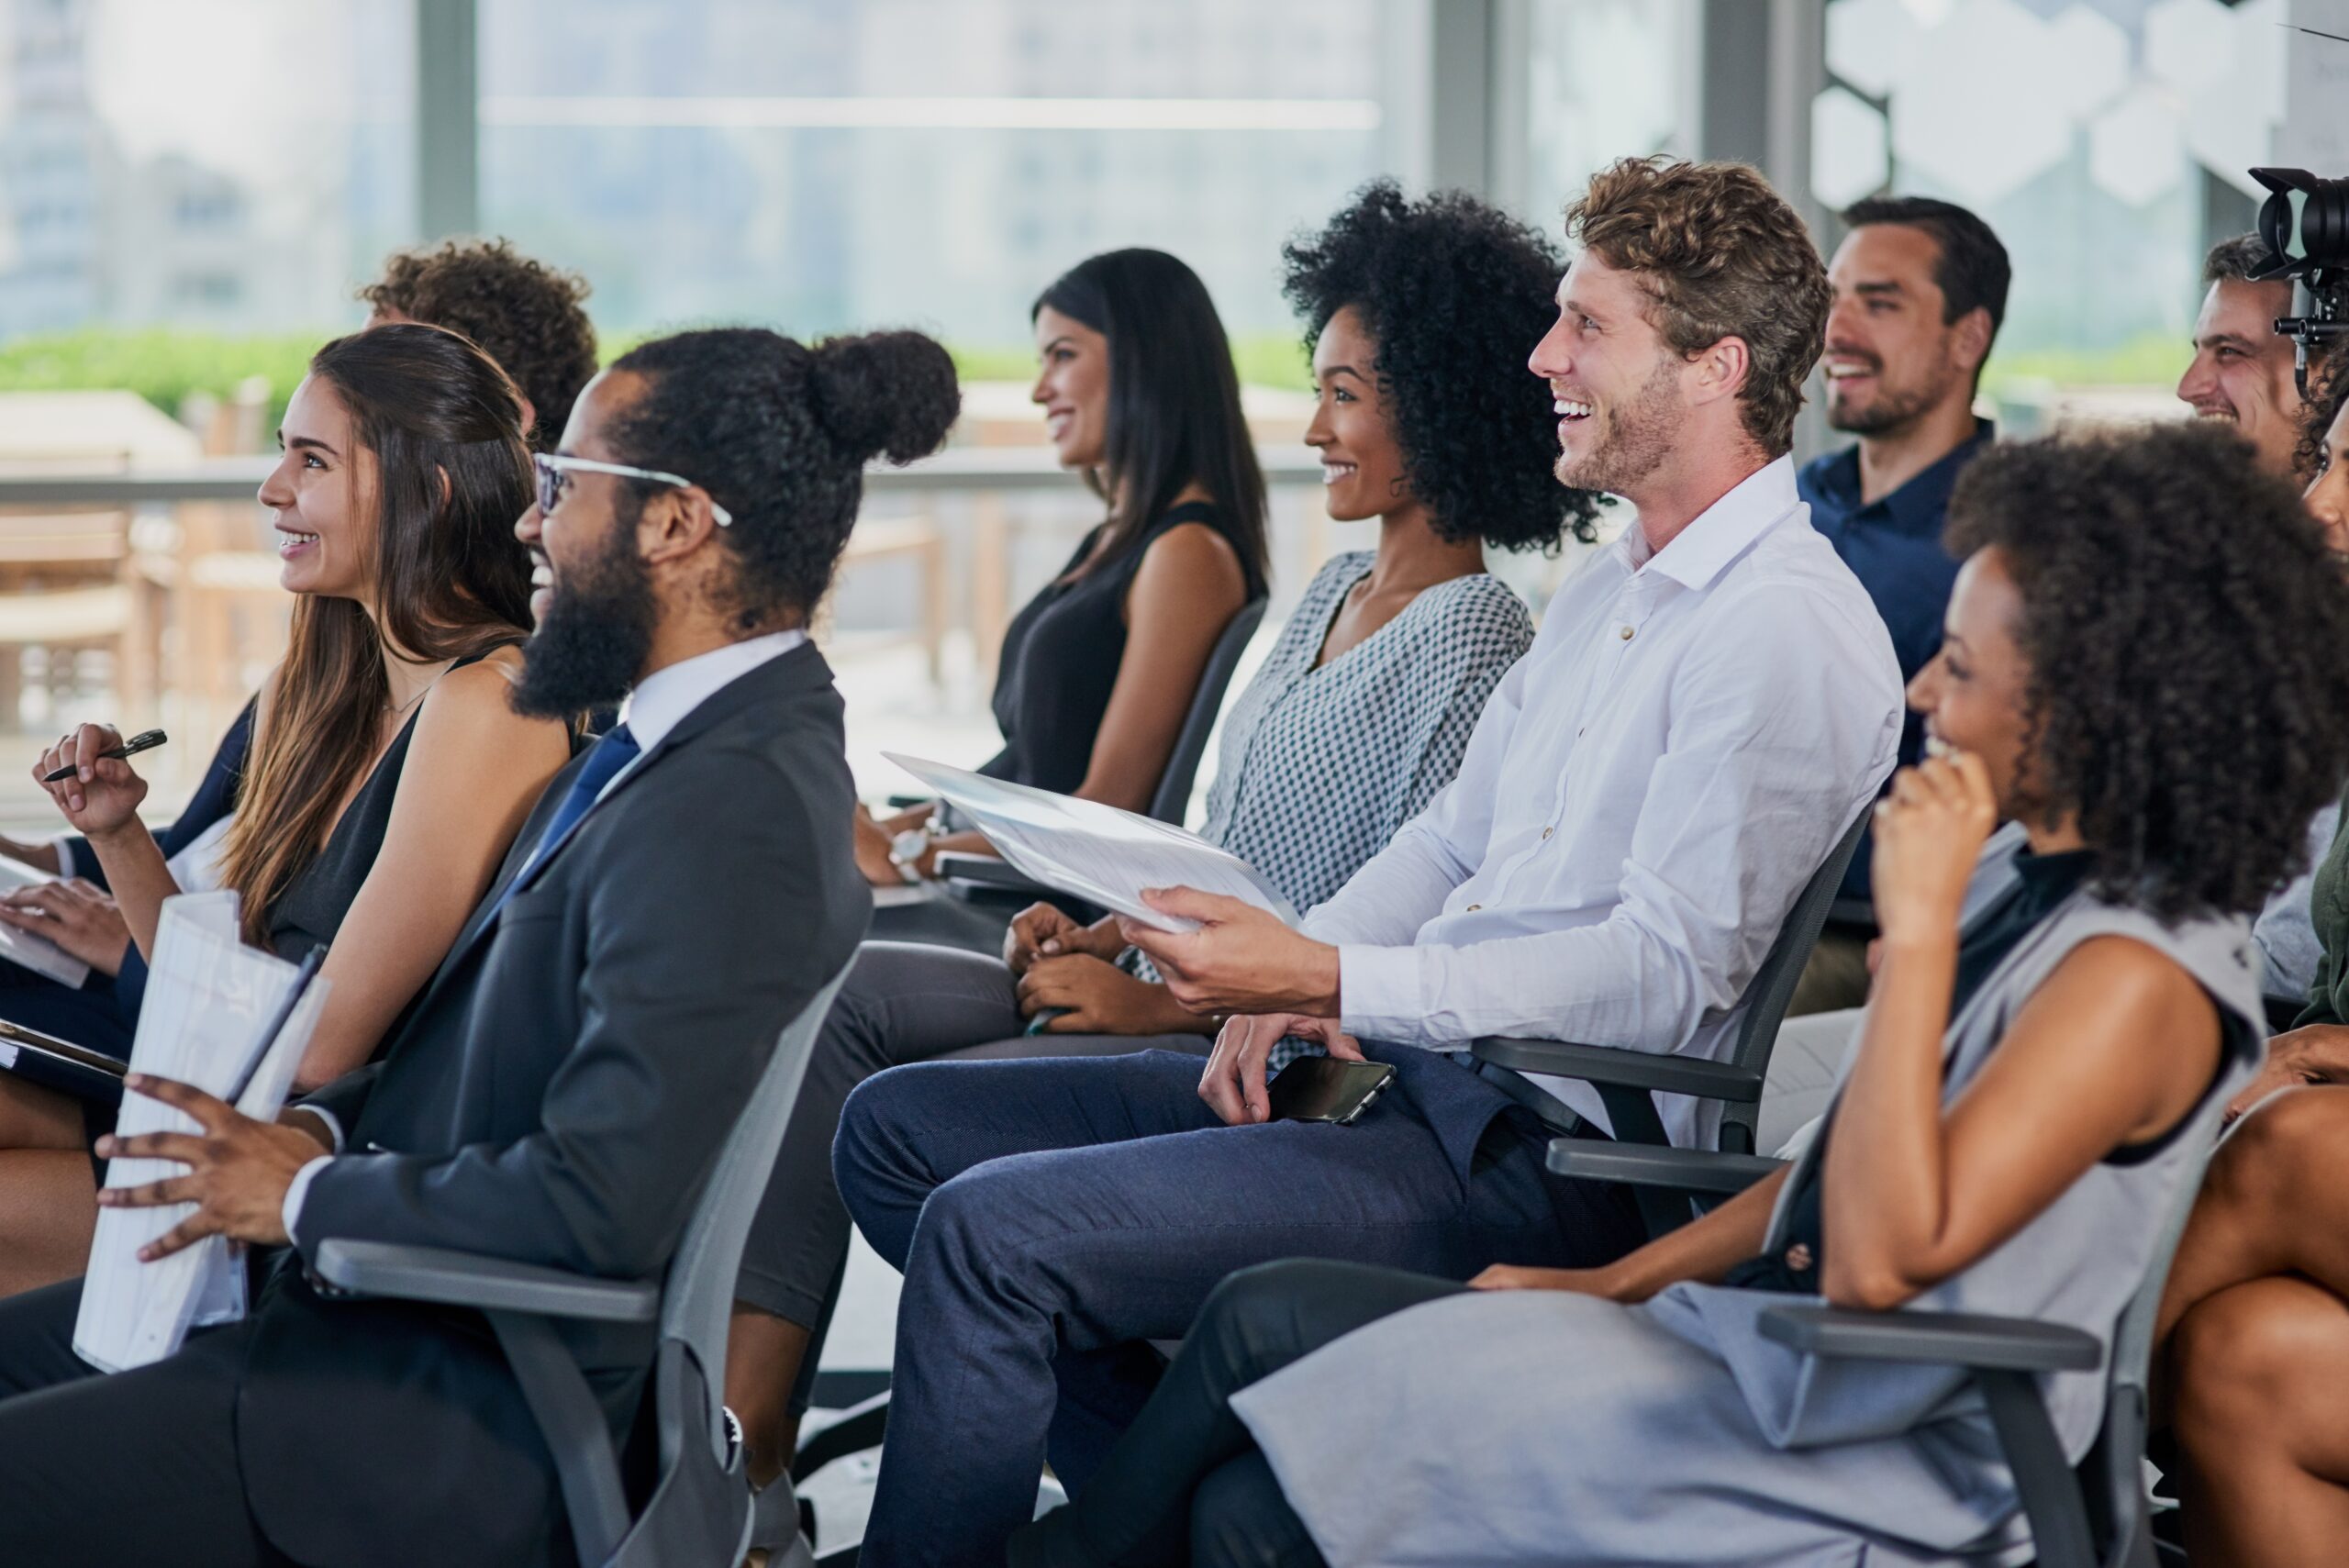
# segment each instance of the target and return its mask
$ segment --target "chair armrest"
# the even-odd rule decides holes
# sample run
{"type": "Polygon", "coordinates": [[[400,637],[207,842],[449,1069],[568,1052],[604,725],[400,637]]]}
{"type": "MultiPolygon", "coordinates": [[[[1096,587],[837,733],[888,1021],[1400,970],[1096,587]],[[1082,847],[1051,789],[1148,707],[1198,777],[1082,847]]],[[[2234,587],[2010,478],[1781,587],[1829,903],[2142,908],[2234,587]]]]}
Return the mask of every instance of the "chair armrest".
{"type": "Polygon", "coordinates": [[[1786,1162],[1769,1157],[1625,1144],[1607,1140],[1562,1137],[1550,1141],[1546,1163],[1553,1173],[1572,1177],[1702,1194],[1734,1195],[1773,1173],[1786,1162]]]}
{"type": "Polygon", "coordinates": [[[596,1279],[550,1268],[447,1249],[340,1239],[321,1242],[315,1261],[316,1273],[331,1286],[370,1296],[563,1318],[617,1321],[651,1321],[658,1314],[661,1294],[658,1282],[596,1279]]]}
{"type": "Polygon", "coordinates": [[[1709,1061],[1610,1047],[1510,1037],[1485,1037],[1470,1047],[1475,1057],[1515,1071],[1574,1078],[1594,1084],[1694,1095],[1741,1103],[1758,1102],[1764,1084],[1759,1073],[1709,1061]]]}
{"type": "Polygon", "coordinates": [[[933,804],[934,796],[919,795],[892,794],[885,797],[885,805],[895,810],[904,810],[921,806],[933,804]]]}
{"type": "Polygon", "coordinates": [[[1829,924],[1874,929],[1876,924],[1872,899],[1866,897],[1839,896],[1831,901],[1826,919],[1829,924]]]}
{"type": "Polygon", "coordinates": [[[2102,1347],[2094,1337],[2073,1328],[2031,1319],[1969,1314],[1893,1311],[1881,1313],[1790,1304],[1765,1310],[1758,1322],[1763,1336],[1798,1350],[1839,1358],[1948,1365],[1980,1371],[2031,1373],[2096,1370],[2102,1362],[2102,1347]]]}
{"type": "Polygon", "coordinates": [[[1003,859],[994,856],[943,851],[932,857],[936,875],[944,882],[980,886],[1000,891],[1030,891],[1041,899],[1051,891],[1003,859]]]}

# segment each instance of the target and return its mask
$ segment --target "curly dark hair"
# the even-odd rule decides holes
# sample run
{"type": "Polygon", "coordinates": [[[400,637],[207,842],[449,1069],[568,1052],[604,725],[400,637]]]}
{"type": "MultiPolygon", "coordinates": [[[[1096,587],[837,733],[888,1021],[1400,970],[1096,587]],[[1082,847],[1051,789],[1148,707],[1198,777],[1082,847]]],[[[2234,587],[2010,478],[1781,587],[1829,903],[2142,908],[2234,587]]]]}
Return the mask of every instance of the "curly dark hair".
{"type": "MultiPolygon", "coordinates": [[[[864,464],[877,457],[903,464],[938,449],[959,415],[960,393],[952,359],[937,341],[912,331],[886,331],[830,339],[812,347],[761,328],[698,329],[652,340],[620,357],[612,369],[642,376],[651,384],[607,435],[630,465],[687,476],[732,515],[722,535],[741,565],[734,618],[746,632],[772,626],[782,612],[807,613],[820,601],[860,509],[864,464]]],[[[651,483],[630,480],[640,495],[651,493],[651,483]]]]}
{"type": "Polygon", "coordinates": [[[2303,864],[2309,817],[2340,793],[2349,757],[2349,584],[2287,481],[2262,472],[2251,446],[2231,432],[2202,426],[2165,426],[1998,445],[1967,466],[1952,496],[1944,543],[1958,557],[1996,547],[2023,598],[2017,640],[2032,667],[2027,700],[2037,791],[2054,807],[2074,809],[2097,861],[2089,882],[2100,896],[2139,906],[2164,919],[2254,912],[2303,864]]]}
{"type": "Polygon", "coordinates": [[[1298,236],[1284,248],[1286,297],[1305,317],[1308,354],[1339,309],[1353,307],[1375,346],[1377,380],[1413,492],[1427,506],[1434,531],[1452,542],[1475,538],[1507,550],[1555,549],[1564,533],[1589,542],[1602,495],[1557,484],[1555,422],[1548,401],[1525,371],[1527,353],[1549,328],[1563,257],[1542,234],[1464,193],[1442,193],[1411,203],[1391,179],[1367,184],[1317,233],[1298,236]]]}
{"type": "Polygon", "coordinates": [[[2303,481],[2312,481],[2322,466],[2326,438],[2345,405],[2349,406],[2349,353],[2329,356],[2329,361],[2321,370],[2312,363],[2310,374],[2312,384],[2305,402],[2301,434],[2293,455],[2294,474],[2303,481]]]}
{"type": "Polygon", "coordinates": [[[394,253],[380,280],[359,290],[358,297],[373,307],[460,333],[475,342],[511,376],[532,405],[537,419],[526,437],[534,450],[550,451],[558,442],[577,396],[598,369],[596,336],[583,306],[590,288],[583,279],[519,254],[503,239],[448,241],[438,248],[394,253]]]}

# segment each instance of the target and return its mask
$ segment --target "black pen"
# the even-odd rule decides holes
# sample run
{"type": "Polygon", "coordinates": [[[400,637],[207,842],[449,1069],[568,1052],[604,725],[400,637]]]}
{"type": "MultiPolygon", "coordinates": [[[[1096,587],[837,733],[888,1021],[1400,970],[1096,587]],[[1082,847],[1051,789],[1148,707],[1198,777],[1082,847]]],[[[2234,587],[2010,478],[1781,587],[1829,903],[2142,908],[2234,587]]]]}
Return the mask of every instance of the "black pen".
{"type": "MultiPolygon", "coordinates": [[[[162,729],[151,729],[134,736],[118,746],[103,751],[95,760],[121,760],[165,743],[168,736],[162,729]]],[[[54,771],[44,776],[44,784],[55,784],[74,777],[78,766],[68,766],[54,771]]]]}
{"type": "Polygon", "coordinates": [[[323,963],[327,950],[324,946],[315,948],[304,958],[286,993],[263,1025],[242,1069],[232,1082],[229,1091],[220,1097],[232,1107],[243,1097],[278,1038],[290,1022],[296,1008],[323,963]]]}

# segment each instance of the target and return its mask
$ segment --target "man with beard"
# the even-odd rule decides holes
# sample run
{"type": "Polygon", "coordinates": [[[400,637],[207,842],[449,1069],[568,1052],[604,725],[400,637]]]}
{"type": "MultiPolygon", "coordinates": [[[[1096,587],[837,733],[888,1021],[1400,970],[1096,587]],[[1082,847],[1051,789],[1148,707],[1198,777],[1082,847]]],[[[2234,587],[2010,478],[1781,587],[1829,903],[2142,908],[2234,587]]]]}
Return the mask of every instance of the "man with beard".
{"type": "MultiPolygon", "coordinates": [[[[1828,424],[1859,438],[1856,445],[1806,464],[1797,480],[1814,523],[1858,577],[1887,623],[1905,681],[1913,679],[1941,647],[1943,619],[1958,567],[1941,543],[1948,498],[1960,471],[1995,437],[1992,426],[1971,411],[1982,370],[2003,317],[2010,277],[2009,255],[1992,230],[1972,212],[1950,203],[1924,197],[1878,197],[1858,203],[1842,215],[1850,230],[1828,269],[1833,295],[1822,362],[1828,424]]],[[[1865,998],[1867,924],[1838,922],[1822,934],[1788,1010],[1798,1015],[1857,1006],[1865,998]]],[[[1844,878],[1843,895],[1863,903],[1869,897],[1871,849],[1864,842],[1844,878]]],[[[1924,745],[1921,717],[1911,713],[1904,722],[1899,764],[1914,765],[1924,745]]]]}
{"type": "MultiPolygon", "coordinates": [[[[2219,242],[2208,253],[2202,276],[2208,288],[2193,330],[2194,355],[2176,391],[2198,417],[2231,423],[2254,447],[2264,468],[2304,484],[2313,475],[2298,470],[2296,461],[2307,414],[2296,376],[2294,342],[2275,331],[2275,321],[2292,313],[2293,285],[2289,278],[2264,278],[2277,260],[2259,235],[2248,232],[2219,242]]],[[[2315,361],[2312,355],[2310,382],[2315,383],[2315,361]]]]}
{"type": "MultiPolygon", "coordinates": [[[[889,1425],[863,1563],[995,1563],[1031,1509],[1043,1461],[1074,1491],[1148,1391],[1159,1361],[1141,1341],[1182,1336],[1214,1285],[1235,1268],[1307,1254],[1468,1277],[1496,1262],[1572,1268],[1610,1260],[1644,1238],[1626,1191],[1547,1174],[1545,1121],[1511,1095],[1537,1091],[1461,1053],[1480,1034],[1531,1034],[1716,1060],[1729,1046],[1743,993],[1802,885],[1890,772],[1899,732],[1900,679],[1887,633],[1860,584],[1806,519],[1787,451],[1803,382],[1820,351],[1830,297],[1823,268],[1799,217],[1749,167],[1631,160],[1599,173],[1567,218],[1583,249],[1559,290],[1559,319],[1531,355],[1559,416],[1559,482],[1631,499],[1639,521],[1558,592],[1535,643],[1487,702],[1453,784],[1296,930],[1241,902],[1175,888],[1149,896],[1199,929],[1184,934],[1128,924],[1186,1007],[1231,1017],[1204,1073],[1189,1054],[914,1064],[872,1077],[849,1099],[833,1154],[842,1198],[870,1241],[904,1272],[889,1425]],[[1266,1056],[1287,1035],[1395,1065],[1393,1087],[1350,1126],[1268,1119],[1266,1056]]],[[[1659,1104],[1675,1141],[1709,1143],[1717,1119],[1684,1098],[1659,1104]]],[[[1606,1118],[1587,1085],[1549,1080],[1551,1118],[1606,1118]]]]}
{"type": "MultiPolygon", "coordinates": [[[[907,461],[937,447],[958,410],[952,365],[937,343],[907,332],[804,345],[747,328],[689,333],[632,350],[581,397],[517,532],[539,560],[538,625],[512,697],[520,711],[554,716],[625,699],[624,722],[553,780],[486,897],[382,1060],[266,1124],[184,1085],[133,1076],[127,1086],[186,1111],[203,1130],[111,1139],[99,1151],[184,1162],[185,1174],[100,1195],[107,1206],[194,1205],[150,1259],[214,1235],[281,1251],[246,1320],[193,1335],[176,1356],[103,1377],[72,1353],[78,1283],[0,1303],[0,1562],[556,1564],[573,1555],[561,1497],[538,1428],[480,1315],[404,1302],[349,1298],[315,1284],[305,1267],[334,1238],[429,1246],[610,1278],[656,1278],[668,1263],[729,1126],[788,1022],[850,958],[871,907],[846,832],[854,800],[832,677],[804,631],[853,523],[868,459],[907,461]]],[[[656,1325],[580,1322],[560,1329],[618,1440],[633,1431],[656,1342],[656,1325]]]]}

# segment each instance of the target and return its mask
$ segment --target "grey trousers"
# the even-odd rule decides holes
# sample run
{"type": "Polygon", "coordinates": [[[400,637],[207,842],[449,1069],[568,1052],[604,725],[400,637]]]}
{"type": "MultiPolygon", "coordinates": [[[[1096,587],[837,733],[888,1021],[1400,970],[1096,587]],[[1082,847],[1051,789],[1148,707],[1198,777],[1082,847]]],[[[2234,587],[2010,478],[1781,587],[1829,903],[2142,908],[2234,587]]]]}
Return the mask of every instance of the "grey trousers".
{"type": "Polygon", "coordinates": [[[1213,1041],[1205,1035],[1141,1036],[1025,1035],[1011,972],[998,960],[952,948],[867,940],[859,952],[818,1037],[765,1193],[746,1245],[736,1294],[740,1303],[812,1329],[813,1336],[792,1401],[794,1411],[804,1410],[847,1258],[851,1222],[835,1186],[830,1154],[842,1105],[859,1083],[892,1066],[946,1058],[977,1059],[1110,1056],[1148,1050],[1187,1051],[1204,1059],[1213,1041]]]}

